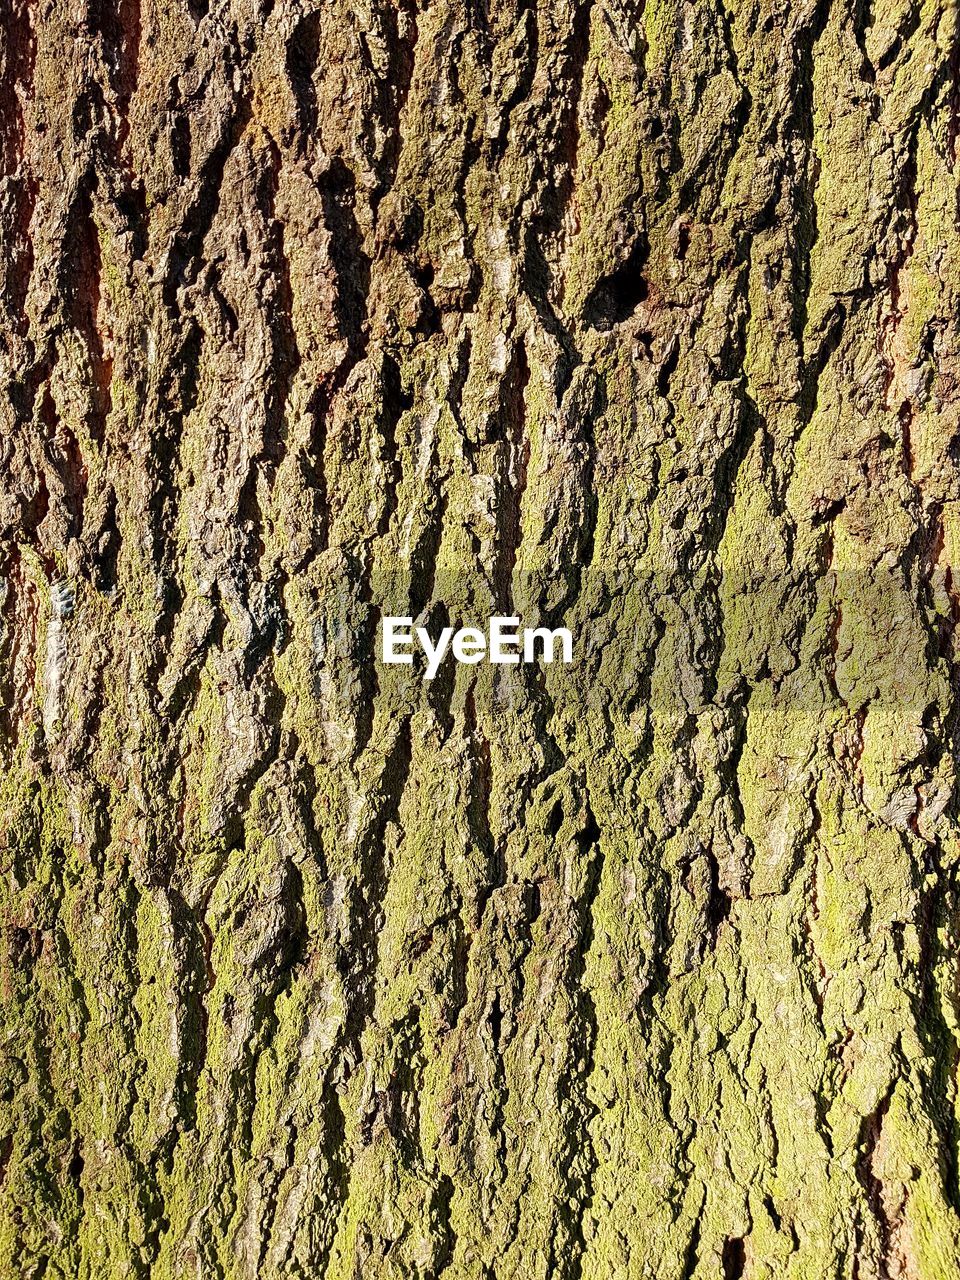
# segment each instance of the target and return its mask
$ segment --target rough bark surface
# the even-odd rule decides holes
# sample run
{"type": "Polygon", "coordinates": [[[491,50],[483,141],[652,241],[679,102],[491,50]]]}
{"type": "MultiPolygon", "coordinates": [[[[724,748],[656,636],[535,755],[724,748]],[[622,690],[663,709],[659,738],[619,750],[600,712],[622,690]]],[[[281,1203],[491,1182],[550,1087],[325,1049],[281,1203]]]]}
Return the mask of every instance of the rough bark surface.
{"type": "Polygon", "coordinates": [[[523,1280],[948,1280],[958,1274],[957,567],[960,563],[958,16],[944,0],[6,0],[0,32],[0,264],[3,418],[0,434],[0,848],[0,1273],[4,1276],[523,1280]],[[578,647],[574,666],[385,668],[373,661],[384,612],[469,624],[501,612],[571,627],[578,647]]]}

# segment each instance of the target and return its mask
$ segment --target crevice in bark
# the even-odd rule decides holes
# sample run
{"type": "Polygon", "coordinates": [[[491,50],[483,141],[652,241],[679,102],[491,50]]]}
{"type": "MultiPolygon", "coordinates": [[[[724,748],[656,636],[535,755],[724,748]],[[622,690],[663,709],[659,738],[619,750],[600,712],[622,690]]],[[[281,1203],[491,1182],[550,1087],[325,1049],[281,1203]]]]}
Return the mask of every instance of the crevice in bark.
{"type": "Polygon", "coordinates": [[[875,1221],[878,1232],[882,1263],[885,1271],[889,1271],[895,1224],[891,1220],[887,1212],[883,1184],[873,1168],[874,1158],[882,1132],[884,1120],[889,1109],[892,1095],[892,1088],[884,1096],[873,1112],[862,1121],[856,1170],[858,1179],[863,1189],[867,1205],[875,1221]]]}
{"type": "Polygon", "coordinates": [[[329,257],[335,273],[336,289],[336,314],[341,332],[347,341],[351,356],[351,365],[362,359],[366,353],[367,337],[367,301],[370,289],[371,263],[363,248],[364,238],[355,217],[356,183],[351,170],[342,159],[335,156],[319,182],[325,222],[330,235],[329,257]]]}
{"type": "MultiPolygon", "coordinates": [[[[93,0],[88,10],[92,31],[103,38],[118,100],[119,113],[124,116],[137,84],[141,35],[141,0],[93,0]]],[[[129,122],[125,122],[124,134],[129,130],[129,122]]]]}
{"type": "Polygon", "coordinates": [[[742,1238],[728,1238],[724,1243],[722,1252],[721,1261],[723,1273],[723,1280],[742,1280],[746,1267],[746,1254],[745,1243],[742,1238]]]}
{"type": "Polygon", "coordinates": [[[530,372],[523,339],[517,338],[510,365],[502,381],[500,393],[500,410],[493,422],[492,440],[499,445],[499,481],[501,517],[499,523],[495,588],[505,615],[511,615],[514,601],[514,574],[521,553],[524,493],[526,489],[530,446],[527,432],[525,398],[530,372]]]}
{"type": "Polygon", "coordinates": [[[350,991],[351,998],[344,1025],[345,1044],[356,1046],[358,1054],[361,1034],[371,1014],[375,988],[378,949],[377,930],[382,906],[370,886],[382,884],[389,867],[386,840],[388,825],[398,821],[401,801],[412,766],[411,730],[408,722],[398,728],[389,752],[384,759],[378,785],[382,798],[366,831],[358,842],[358,879],[352,890],[351,947],[340,959],[342,976],[350,991]]]}
{"type": "Polygon", "coordinates": [[[285,69],[297,103],[298,131],[297,147],[301,155],[305,153],[311,139],[316,135],[318,120],[318,101],[314,79],[319,67],[319,59],[323,30],[323,13],[321,9],[300,16],[286,43],[285,69]]]}
{"type": "Polygon", "coordinates": [[[400,479],[400,462],[397,439],[397,429],[401,418],[413,407],[413,397],[404,388],[398,364],[390,354],[382,353],[380,376],[382,388],[382,398],[378,423],[384,447],[382,460],[383,474],[383,497],[378,532],[381,537],[387,533],[392,515],[396,507],[396,494],[400,479]]]}
{"type": "Polygon", "coordinates": [[[162,289],[163,300],[172,317],[176,317],[178,310],[178,291],[194,282],[203,268],[201,250],[218,208],[221,189],[228,160],[239,143],[252,116],[252,108],[247,94],[239,93],[233,102],[230,114],[223,122],[218,139],[201,162],[197,176],[193,183],[193,193],[169,247],[162,289]]]}

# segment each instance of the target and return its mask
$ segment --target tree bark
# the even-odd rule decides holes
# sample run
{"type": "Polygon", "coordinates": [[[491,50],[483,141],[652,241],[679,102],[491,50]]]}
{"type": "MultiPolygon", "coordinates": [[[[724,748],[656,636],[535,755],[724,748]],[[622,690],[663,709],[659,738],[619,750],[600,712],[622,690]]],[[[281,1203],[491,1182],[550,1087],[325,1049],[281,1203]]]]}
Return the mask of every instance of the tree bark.
{"type": "Polygon", "coordinates": [[[957,640],[960,503],[957,9],[938,0],[117,0],[9,0],[0,35],[0,211],[4,420],[0,433],[0,847],[0,1271],[4,1276],[520,1280],[946,1280],[960,1273],[958,1158],[957,640]],[[380,622],[386,614],[415,616],[432,632],[501,614],[572,630],[573,664],[386,666],[378,661],[380,622]]]}

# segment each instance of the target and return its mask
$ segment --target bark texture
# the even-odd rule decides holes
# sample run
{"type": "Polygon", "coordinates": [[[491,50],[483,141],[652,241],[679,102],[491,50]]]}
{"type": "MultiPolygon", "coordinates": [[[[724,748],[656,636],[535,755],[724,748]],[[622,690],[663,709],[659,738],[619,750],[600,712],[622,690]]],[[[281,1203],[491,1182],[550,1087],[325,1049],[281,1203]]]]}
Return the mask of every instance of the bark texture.
{"type": "Polygon", "coordinates": [[[0,1273],[3,1277],[534,1280],[945,1280],[958,1275],[957,567],[960,563],[958,16],[947,0],[5,0],[0,38],[0,377],[0,752],[0,1273]],[[432,629],[505,613],[571,627],[578,659],[572,667],[444,667],[438,679],[373,661],[383,613],[420,615],[432,629]]]}

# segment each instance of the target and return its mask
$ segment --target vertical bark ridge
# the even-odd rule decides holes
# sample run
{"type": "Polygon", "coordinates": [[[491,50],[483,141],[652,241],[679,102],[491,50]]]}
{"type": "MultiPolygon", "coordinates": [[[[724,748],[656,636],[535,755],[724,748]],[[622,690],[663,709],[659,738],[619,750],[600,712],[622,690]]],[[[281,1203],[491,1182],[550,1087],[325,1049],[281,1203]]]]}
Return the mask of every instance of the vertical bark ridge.
{"type": "Polygon", "coordinates": [[[0,1272],[27,1276],[378,1277],[944,1280],[959,1265],[955,577],[960,547],[956,13],[938,1],[418,0],[43,4],[16,2],[0,32],[0,306],[4,388],[0,454],[0,933],[0,1272]],[[575,633],[573,666],[394,668],[375,661],[382,617],[408,614],[434,631],[503,612],[575,633]]]}

